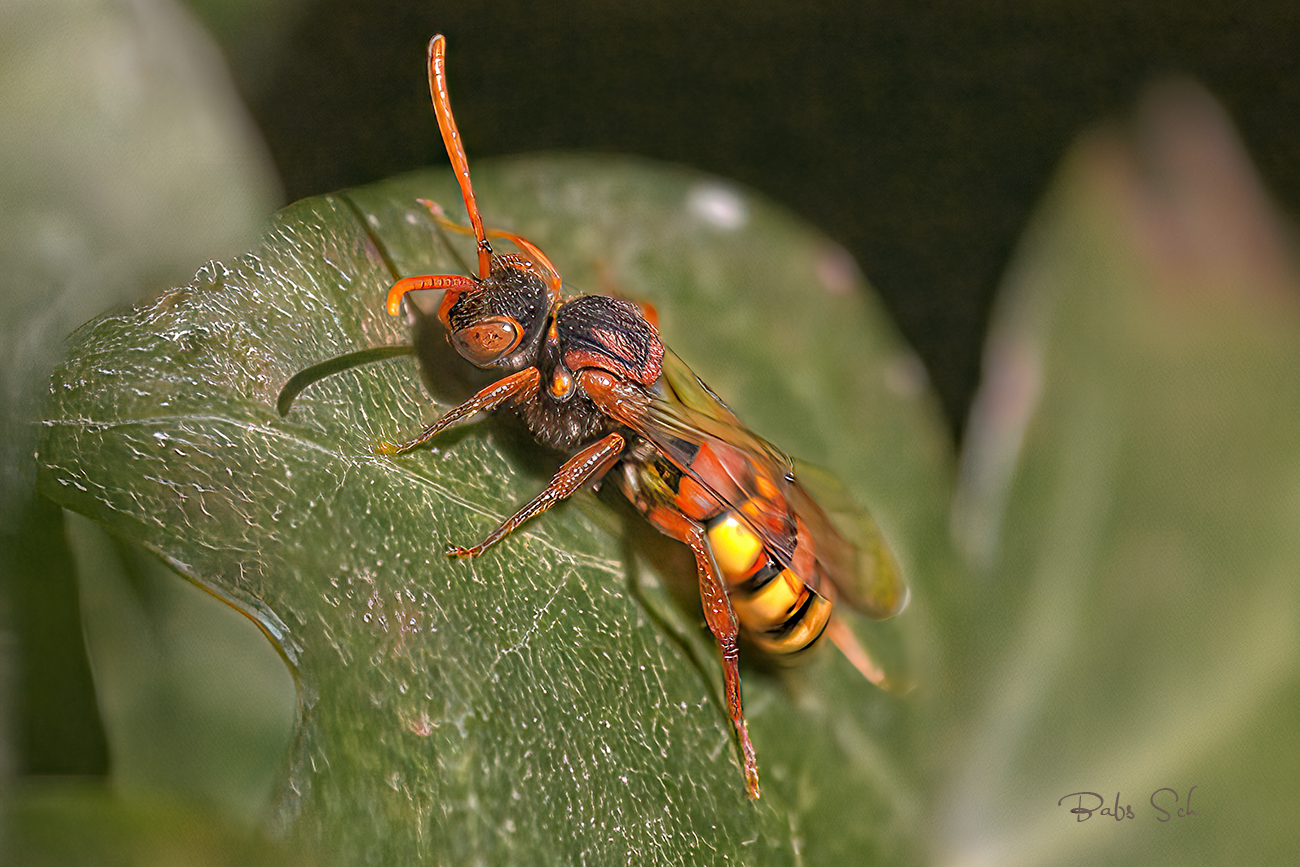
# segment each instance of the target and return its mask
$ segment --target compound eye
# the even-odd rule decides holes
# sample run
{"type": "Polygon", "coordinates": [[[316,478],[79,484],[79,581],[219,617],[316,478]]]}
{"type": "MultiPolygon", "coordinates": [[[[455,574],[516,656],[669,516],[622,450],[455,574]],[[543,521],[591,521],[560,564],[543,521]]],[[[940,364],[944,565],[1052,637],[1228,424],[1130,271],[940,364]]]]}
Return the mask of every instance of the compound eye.
{"type": "Polygon", "coordinates": [[[451,340],[456,349],[464,358],[480,366],[486,365],[498,359],[516,348],[522,339],[522,329],[517,321],[509,317],[501,316],[493,316],[452,333],[451,340]]]}

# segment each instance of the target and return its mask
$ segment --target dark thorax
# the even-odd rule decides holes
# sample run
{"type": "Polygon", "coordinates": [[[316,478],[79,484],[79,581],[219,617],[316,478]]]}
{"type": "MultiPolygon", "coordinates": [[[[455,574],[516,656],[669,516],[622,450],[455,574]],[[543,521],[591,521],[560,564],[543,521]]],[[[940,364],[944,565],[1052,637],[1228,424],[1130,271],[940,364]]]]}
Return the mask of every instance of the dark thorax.
{"type": "Polygon", "coordinates": [[[660,376],[663,347],[655,327],[642,316],[639,306],[629,301],[606,296],[590,295],[565,299],[557,306],[536,361],[542,379],[537,399],[521,402],[520,413],[532,433],[541,443],[564,452],[621,427],[596,406],[583,388],[578,373],[598,369],[615,377],[623,386],[648,394],[660,376]]]}

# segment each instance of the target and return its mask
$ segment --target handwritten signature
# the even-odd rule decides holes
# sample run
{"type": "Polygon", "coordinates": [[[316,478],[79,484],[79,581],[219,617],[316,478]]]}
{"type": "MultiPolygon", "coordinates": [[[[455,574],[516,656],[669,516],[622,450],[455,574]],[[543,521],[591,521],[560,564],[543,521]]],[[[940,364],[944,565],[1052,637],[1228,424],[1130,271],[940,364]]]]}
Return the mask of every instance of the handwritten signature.
{"type": "MultiPolygon", "coordinates": [[[[1077,798],[1077,803],[1070,808],[1070,813],[1075,815],[1077,822],[1083,822],[1091,818],[1094,814],[1112,817],[1116,822],[1136,818],[1132,804],[1121,803],[1121,795],[1117,791],[1112,805],[1107,806],[1105,798],[1097,793],[1085,791],[1072,793],[1058,800],[1058,806],[1064,805],[1067,800],[1077,798]]],[[[1172,788],[1164,787],[1154,790],[1148,801],[1154,809],[1164,816],[1156,816],[1156,820],[1163,823],[1176,818],[1187,818],[1198,815],[1191,805],[1193,792],[1198,788],[1194,784],[1186,793],[1186,797],[1180,801],[1179,792],[1172,788]]]]}

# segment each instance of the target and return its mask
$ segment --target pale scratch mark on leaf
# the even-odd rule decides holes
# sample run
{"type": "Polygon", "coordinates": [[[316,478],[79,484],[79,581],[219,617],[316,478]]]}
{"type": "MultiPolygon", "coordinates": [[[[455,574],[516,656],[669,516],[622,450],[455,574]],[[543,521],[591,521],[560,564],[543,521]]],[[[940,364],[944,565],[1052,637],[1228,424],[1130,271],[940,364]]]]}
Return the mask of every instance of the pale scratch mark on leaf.
{"type": "Polygon", "coordinates": [[[565,577],[552,588],[552,592],[546,600],[534,613],[532,622],[519,639],[510,645],[498,651],[495,657],[488,667],[487,672],[490,676],[496,667],[507,654],[519,652],[527,645],[531,638],[542,630],[544,618],[549,623],[554,623],[554,618],[547,616],[552,605],[569,583],[569,577],[574,573],[566,572],[565,577]]]}

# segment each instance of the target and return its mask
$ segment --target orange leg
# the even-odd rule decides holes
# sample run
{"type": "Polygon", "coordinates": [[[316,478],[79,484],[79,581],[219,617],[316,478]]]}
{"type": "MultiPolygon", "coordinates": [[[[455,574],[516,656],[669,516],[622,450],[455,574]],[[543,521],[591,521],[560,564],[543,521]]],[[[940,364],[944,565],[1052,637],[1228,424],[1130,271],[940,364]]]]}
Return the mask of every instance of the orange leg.
{"type": "Polygon", "coordinates": [[[702,606],[708,626],[718,644],[723,670],[725,697],[728,713],[740,743],[746,792],[752,800],[760,796],[759,776],[755,752],[749,737],[743,713],[738,644],[739,621],[724,588],[722,578],[710,549],[703,526],[676,511],[662,510],[655,513],[653,524],[662,532],[686,544],[694,553],[698,573],[702,606]]]}
{"type": "Polygon", "coordinates": [[[825,633],[852,665],[872,684],[883,689],[890,689],[886,674],[857,639],[848,626],[833,614],[827,625],[825,633]]]}
{"type": "Polygon", "coordinates": [[[614,432],[582,450],[566,461],[548,485],[532,500],[521,508],[478,544],[469,548],[454,546],[448,548],[447,555],[465,557],[476,556],[524,523],[577,492],[587,482],[601,478],[621,455],[625,444],[624,436],[614,432]]]}
{"type": "Polygon", "coordinates": [[[905,695],[912,690],[913,684],[891,681],[881,667],[859,641],[848,625],[833,614],[826,627],[825,634],[835,645],[851,664],[873,685],[898,695],[905,695]]]}
{"type": "Polygon", "coordinates": [[[382,442],[377,445],[376,453],[393,456],[407,453],[426,443],[442,431],[469,418],[478,413],[495,409],[511,399],[526,399],[536,392],[541,377],[536,367],[530,367],[504,378],[482,390],[464,402],[450,410],[435,422],[427,427],[415,438],[400,444],[382,442]]]}

